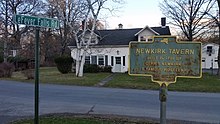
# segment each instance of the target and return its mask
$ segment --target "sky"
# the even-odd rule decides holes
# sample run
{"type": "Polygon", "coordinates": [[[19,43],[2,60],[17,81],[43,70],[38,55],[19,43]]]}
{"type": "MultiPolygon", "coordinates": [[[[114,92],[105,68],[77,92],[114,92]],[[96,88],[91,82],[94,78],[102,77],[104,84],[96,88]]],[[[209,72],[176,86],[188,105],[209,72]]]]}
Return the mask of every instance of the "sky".
{"type": "Polygon", "coordinates": [[[164,17],[159,7],[159,3],[163,0],[125,0],[126,3],[123,6],[123,8],[121,8],[121,11],[117,13],[118,16],[108,18],[107,21],[108,27],[109,29],[113,29],[118,28],[118,24],[123,24],[123,28],[125,29],[130,28],[142,28],[146,26],[147,25],[150,27],[156,26],[160,26],[161,17],[164,17]]]}

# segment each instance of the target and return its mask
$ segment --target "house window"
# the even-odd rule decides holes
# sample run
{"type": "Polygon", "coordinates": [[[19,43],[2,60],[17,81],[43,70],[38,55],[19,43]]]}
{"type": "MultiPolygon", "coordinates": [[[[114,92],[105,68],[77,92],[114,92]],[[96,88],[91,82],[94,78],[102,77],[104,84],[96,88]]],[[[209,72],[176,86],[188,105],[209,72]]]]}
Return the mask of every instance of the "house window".
{"type": "Polygon", "coordinates": [[[86,40],[85,39],[84,44],[87,44],[89,42],[86,40]]]}
{"type": "Polygon", "coordinates": [[[92,39],[91,42],[91,44],[96,44],[96,39],[92,39]]]}
{"type": "Polygon", "coordinates": [[[85,56],[85,64],[90,64],[90,56],[85,56]]]}
{"type": "Polygon", "coordinates": [[[121,64],[121,57],[117,57],[115,58],[116,60],[116,64],[121,64]]]}
{"type": "MultiPolygon", "coordinates": [[[[86,45],[89,43],[87,42],[91,39],[88,37],[83,38],[85,39],[81,38],[81,40],[84,40],[83,44],[86,45]]],[[[97,42],[97,38],[93,37],[92,36],[90,43],[91,44],[96,44],[97,42]]]]}
{"type": "Polygon", "coordinates": [[[141,36],[140,39],[142,41],[146,41],[146,37],[145,36],[141,36]]]}
{"type": "Polygon", "coordinates": [[[83,39],[82,37],[81,40],[84,40],[83,43],[85,46],[88,42],[89,38],[84,37],[86,38],[83,39]]]}
{"type": "Polygon", "coordinates": [[[105,55],[105,66],[108,66],[108,55],[105,55]]]}
{"type": "Polygon", "coordinates": [[[111,66],[114,66],[114,58],[115,57],[111,56],[111,66]]]}
{"type": "Polygon", "coordinates": [[[97,56],[91,56],[91,61],[92,59],[91,63],[92,62],[91,64],[97,64],[97,56]]]}
{"type": "Polygon", "coordinates": [[[153,41],[150,37],[148,40],[148,42],[152,42],[153,41]]]}
{"type": "Polygon", "coordinates": [[[208,53],[210,57],[213,52],[212,47],[213,46],[207,46],[207,55],[208,53]]]}
{"type": "Polygon", "coordinates": [[[207,46],[207,52],[212,52],[212,46],[207,46]]]}
{"type": "Polygon", "coordinates": [[[125,66],[125,56],[123,56],[123,66],[125,66]]]}
{"type": "Polygon", "coordinates": [[[104,56],[98,56],[98,65],[104,65],[104,56]]]}

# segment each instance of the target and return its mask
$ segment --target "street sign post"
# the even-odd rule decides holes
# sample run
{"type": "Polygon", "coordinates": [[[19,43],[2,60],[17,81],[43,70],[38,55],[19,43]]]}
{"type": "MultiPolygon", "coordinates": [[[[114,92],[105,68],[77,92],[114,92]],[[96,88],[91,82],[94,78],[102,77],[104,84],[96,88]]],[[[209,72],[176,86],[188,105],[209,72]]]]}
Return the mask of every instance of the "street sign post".
{"type": "Polygon", "coordinates": [[[47,18],[38,17],[34,16],[18,15],[14,15],[13,17],[13,21],[15,24],[19,24],[24,25],[35,27],[36,30],[35,35],[36,42],[35,45],[35,113],[34,124],[38,124],[39,122],[39,35],[40,27],[49,28],[53,28],[58,29],[60,25],[59,21],[57,19],[47,18]]]}
{"type": "Polygon", "coordinates": [[[140,76],[151,76],[151,80],[154,82],[159,83],[160,89],[159,98],[161,102],[160,108],[160,124],[166,124],[166,110],[167,90],[167,86],[171,83],[175,83],[177,78],[177,77],[192,78],[202,78],[201,59],[201,43],[197,42],[177,42],[176,37],[172,36],[154,36],[152,42],[130,42],[129,47],[129,57],[130,55],[129,64],[129,75],[140,76]]]}

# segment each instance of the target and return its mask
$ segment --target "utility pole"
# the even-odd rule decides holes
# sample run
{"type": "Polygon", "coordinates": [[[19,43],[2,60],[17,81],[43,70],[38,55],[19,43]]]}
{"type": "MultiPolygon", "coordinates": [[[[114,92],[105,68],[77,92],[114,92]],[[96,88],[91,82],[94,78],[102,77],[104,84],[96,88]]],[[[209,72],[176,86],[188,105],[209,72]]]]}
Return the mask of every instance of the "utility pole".
{"type": "Polygon", "coordinates": [[[4,62],[7,62],[8,53],[7,49],[8,35],[8,28],[7,30],[8,26],[8,0],[5,1],[6,5],[5,10],[6,8],[5,21],[5,30],[4,35],[5,33],[4,46],[4,62]]]}

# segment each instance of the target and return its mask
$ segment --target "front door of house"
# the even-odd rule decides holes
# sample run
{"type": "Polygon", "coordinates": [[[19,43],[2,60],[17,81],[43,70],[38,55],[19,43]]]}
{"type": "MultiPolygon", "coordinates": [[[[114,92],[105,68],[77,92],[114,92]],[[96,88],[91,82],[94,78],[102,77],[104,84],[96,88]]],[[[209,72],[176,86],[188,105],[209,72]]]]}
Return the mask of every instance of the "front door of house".
{"type": "Polygon", "coordinates": [[[121,72],[121,57],[115,57],[115,72],[121,72]]]}

